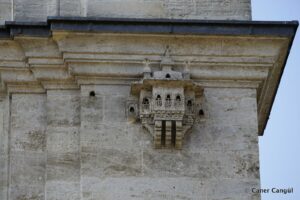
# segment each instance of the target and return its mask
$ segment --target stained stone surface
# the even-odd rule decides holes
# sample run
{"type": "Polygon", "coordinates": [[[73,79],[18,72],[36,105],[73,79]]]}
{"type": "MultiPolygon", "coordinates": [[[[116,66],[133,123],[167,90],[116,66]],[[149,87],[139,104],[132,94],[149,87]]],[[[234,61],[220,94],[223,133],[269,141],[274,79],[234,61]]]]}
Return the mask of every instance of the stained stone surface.
{"type": "MultiPolygon", "coordinates": [[[[257,36],[212,36],[112,34],[54,32],[50,38],[17,37],[0,41],[0,68],[1,73],[0,102],[0,200],[153,200],[250,199],[260,199],[260,196],[252,193],[250,188],[260,188],[258,144],[258,127],[266,123],[261,116],[266,113],[280,75],[290,38],[257,36]],[[126,115],[131,83],[141,79],[145,58],[149,61],[152,72],[160,69],[159,64],[167,46],[171,48],[176,70],[183,71],[186,62],[190,64],[189,69],[192,80],[204,88],[203,97],[203,117],[184,138],[182,150],[153,148],[153,138],[142,126],[140,122],[129,121],[126,115]]],[[[50,16],[149,18],[213,19],[251,20],[251,9],[250,0],[74,0],[0,0],[0,25],[6,20],[29,21],[44,21],[50,16]]]]}
{"type": "Polygon", "coordinates": [[[67,90],[63,91],[57,90],[49,90],[47,93],[47,155],[46,160],[47,164],[46,171],[46,182],[45,191],[46,199],[53,200],[59,199],[70,200],[80,199],[80,163],[79,142],[80,134],[79,136],[80,114],[80,99],[79,92],[75,90],[67,90]]]}
{"type": "Polygon", "coordinates": [[[285,39],[279,38],[271,39],[258,37],[252,38],[237,37],[173,36],[126,35],[55,33],[54,39],[31,38],[19,37],[12,41],[4,40],[0,42],[6,49],[0,49],[2,57],[1,79],[7,86],[8,94],[0,99],[0,199],[9,200],[80,200],[182,199],[261,199],[252,193],[251,187],[260,187],[258,145],[258,104],[261,100],[262,89],[269,85],[262,85],[270,78],[269,69],[278,70],[276,62],[282,55],[280,50],[288,44],[285,39]],[[182,150],[153,148],[153,139],[147,130],[143,129],[141,123],[128,120],[126,113],[132,82],[140,80],[143,72],[145,57],[149,59],[152,72],[159,71],[163,52],[169,43],[172,50],[172,57],[175,62],[174,70],[183,72],[185,60],[193,59],[190,68],[191,79],[204,90],[202,103],[204,115],[184,138],[182,150]],[[62,70],[66,76],[61,75],[62,70]]]}
{"type": "Polygon", "coordinates": [[[0,24],[3,24],[6,19],[8,21],[12,19],[11,12],[12,8],[11,7],[12,5],[11,0],[1,0],[0,3],[0,24]]]}
{"type": "Polygon", "coordinates": [[[45,191],[46,154],[46,106],[45,108],[46,99],[45,95],[35,94],[13,94],[10,103],[10,108],[11,108],[9,128],[10,132],[9,139],[9,159],[8,157],[9,167],[8,171],[9,175],[9,199],[45,199],[45,191]]]}
{"type": "Polygon", "coordinates": [[[80,90],[48,90],[46,94],[13,94],[11,99],[7,98],[1,101],[0,108],[5,115],[0,116],[0,123],[9,120],[10,135],[8,145],[5,127],[1,128],[1,160],[0,193],[2,199],[8,199],[5,192],[9,185],[9,200],[89,200],[104,199],[108,200],[141,199],[189,199],[193,200],[204,199],[260,199],[260,197],[251,193],[251,187],[260,187],[259,176],[259,160],[258,153],[256,93],[255,89],[239,88],[204,88],[204,94],[205,102],[203,107],[205,115],[200,124],[194,125],[193,130],[184,138],[183,150],[165,149],[153,149],[152,136],[138,123],[128,122],[125,113],[125,105],[130,93],[130,85],[82,85],[80,90]],[[6,116],[5,109],[8,104],[12,112],[6,116]],[[90,96],[91,92],[95,92],[95,96],[90,96]]]}
{"type": "Polygon", "coordinates": [[[0,199],[4,199],[5,200],[7,199],[8,184],[8,163],[9,153],[8,155],[9,149],[9,145],[8,140],[9,142],[8,132],[9,122],[8,124],[9,116],[9,100],[10,99],[6,98],[1,101],[0,102],[0,125],[1,123],[0,130],[0,199]]]}
{"type": "Polygon", "coordinates": [[[172,18],[195,19],[207,19],[240,20],[247,20],[251,19],[251,0],[48,0],[50,1],[42,0],[0,0],[0,22],[13,20],[20,21],[45,21],[48,16],[62,16],[93,17],[112,17],[135,18],[172,18]]]}

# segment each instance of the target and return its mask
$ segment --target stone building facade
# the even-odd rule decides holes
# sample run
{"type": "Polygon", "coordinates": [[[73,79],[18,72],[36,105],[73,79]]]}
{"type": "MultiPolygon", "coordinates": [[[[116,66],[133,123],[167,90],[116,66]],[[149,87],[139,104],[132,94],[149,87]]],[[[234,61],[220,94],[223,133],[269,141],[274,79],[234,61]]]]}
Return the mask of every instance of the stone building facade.
{"type": "Polygon", "coordinates": [[[54,0],[48,1],[22,0],[1,0],[0,5],[0,105],[0,200],[159,200],[260,199],[260,195],[251,193],[251,188],[260,188],[258,136],[263,134],[277,89],[298,24],[297,22],[251,22],[251,0],[111,0],[54,0]]]}

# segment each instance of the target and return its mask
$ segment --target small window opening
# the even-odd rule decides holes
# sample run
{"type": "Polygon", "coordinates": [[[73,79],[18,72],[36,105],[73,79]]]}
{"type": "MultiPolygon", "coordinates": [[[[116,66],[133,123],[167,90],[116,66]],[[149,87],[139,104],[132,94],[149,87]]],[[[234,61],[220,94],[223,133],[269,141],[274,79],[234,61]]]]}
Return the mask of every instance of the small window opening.
{"type": "Polygon", "coordinates": [[[204,112],[201,108],[199,111],[199,116],[204,116],[204,112]]]}
{"type": "Polygon", "coordinates": [[[166,74],[165,78],[166,77],[167,78],[171,78],[170,74],[166,74]]]}
{"type": "Polygon", "coordinates": [[[176,99],[174,103],[176,107],[181,105],[181,98],[179,94],[178,96],[177,94],[176,99]]]}
{"type": "Polygon", "coordinates": [[[161,137],[161,144],[164,148],[166,144],[166,121],[162,121],[161,137]]]}
{"type": "Polygon", "coordinates": [[[162,106],[162,102],[161,97],[160,95],[157,95],[156,100],[156,105],[158,106],[162,106]]]}
{"type": "Polygon", "coordinates": [[[96,96],[95,91],[90,91],[89,96],[91,97],[95,97],[96,96]]]}
{"type": "Polygon", "coordinates": [[[176,121],[172,121],[171,130],[171,143],[174,148],[176,144],[176,121]]]}
{"type": "Polygon", "coordinates": [[[166,97],[166,101],[165,104],[166,102],[166,107],[170,107],[171,105],[171,96],[168,94],[166,97]]]}
{"type": "Polygon", "coordinates": [[[130,107],[129,111],[130,113],[134,113],[135,111],[134,107],[130,107]]]}
{"type": "Polygon", "coordinates": [[[149,100],[146,98],[143,99],[143,104],[147,104],[148,105],[149,104],[149,100]]]}
{"type": "Polygon", "coordinates": [[[148,98],[144,98],[142,103],[143,109],[148,110],[149,108],[149,99],[148,98]]]}
{"type": "Polygon", "coordinates": [[[192,104],[192,100],[188,100],[187,103],[187,111],[190,113],[192,113],[192,109],[193,105],[192,104]]]}

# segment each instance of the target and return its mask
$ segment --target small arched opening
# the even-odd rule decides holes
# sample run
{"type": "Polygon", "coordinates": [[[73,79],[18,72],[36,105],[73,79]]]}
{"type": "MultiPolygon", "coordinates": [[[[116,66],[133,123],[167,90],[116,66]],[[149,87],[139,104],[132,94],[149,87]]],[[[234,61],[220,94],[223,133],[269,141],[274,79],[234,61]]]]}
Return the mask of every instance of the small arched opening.
{"type": "Polygon", "coordinates": [[[175,106],[177,107],[181,105],[181,96],[179,95],[177,95],[175,101],[175,106]]]}
{"type": "Polygon", "coordinates": [[[169,94],[167,94],[165,104],[166,107],[171,107],[171,95],[169,94]]]}
{"type": "Polygon", "coordinates": [[[129,111],[132,115],[135,111],[135,109],[132,105],[129,110],[129,111]]]}
{"type": "Polygon", "coordinates": [[[187,110],[190,114],[191,113],[193,108],[193,104],[192,100],[188,100],[187,103],[187,110]]]}
{"type": "Polygon", "coordinates": [[[159,94],[156,96],[156,105],[158,106],[162,106],[162,102],[161,97],[159,94]]]}
{"type": "Polygon", "coordinates": [[[143,110],[149,110],[150,103],[148,98],[144,98],[142,102],[143,110]]]}
{"type": "Polygon", "coordinates": [[[89,96],[91,97],[95,97],[96,96],[95,91],[90,91],[89,96]]]}
{"type": "Polygon", "coordinates": [[[199,114],[200,117],[204,116],[204,112],[203,109],[200,109],[198,114],[199,114]]]}

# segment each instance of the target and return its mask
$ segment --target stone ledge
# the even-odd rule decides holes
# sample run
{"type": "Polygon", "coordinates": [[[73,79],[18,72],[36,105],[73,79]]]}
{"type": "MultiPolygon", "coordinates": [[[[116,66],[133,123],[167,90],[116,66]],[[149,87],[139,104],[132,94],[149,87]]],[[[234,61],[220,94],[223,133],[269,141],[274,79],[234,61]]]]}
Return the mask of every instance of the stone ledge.
{"type": "Polygon", "coordinates": [[[191,78],[203,87],[231,87],[256,88],[258,92],[257,100],[258,104],[259,134],[262,135],[271,109],[280,80],[298,25],[297,21],[285,22],[231,21],[201,20],[140,19],[85,18],[70,17],[52,17],[46,22],[7,22],[5,26],[0,26],[0,45],[5,48],[0,49],[0,66],[1,82],[0,93],[43,93],[51,89],[79,89],[81,85],[92,84],[122,84],[129,85],[130,81],[141,77],[145,59],[149,59],[149,65],[153,71],[157,71],[164,51],[167,45],[171,47],[176,70],[182,71],[188,61],[190,68],[191,78]]]}
{"type": "Polygon", "coordinates": [[[228,20],[202,20],[180,19],[148,19],[126,18],[108,18],[86,17],[48,17],[47,22],[38,22],[6,21],[4,26],[0,26],[0,38],[7,38],[17,36],[47,37],[51,36],[53,31],[66,31],[89,32],[131,33],[146,34],[182,34],[197,35],[201,34],[214,35],[239,35],[250,36],[248,35],[293,37],[298,26],[298,21],[250,21],[228,20]]]}

